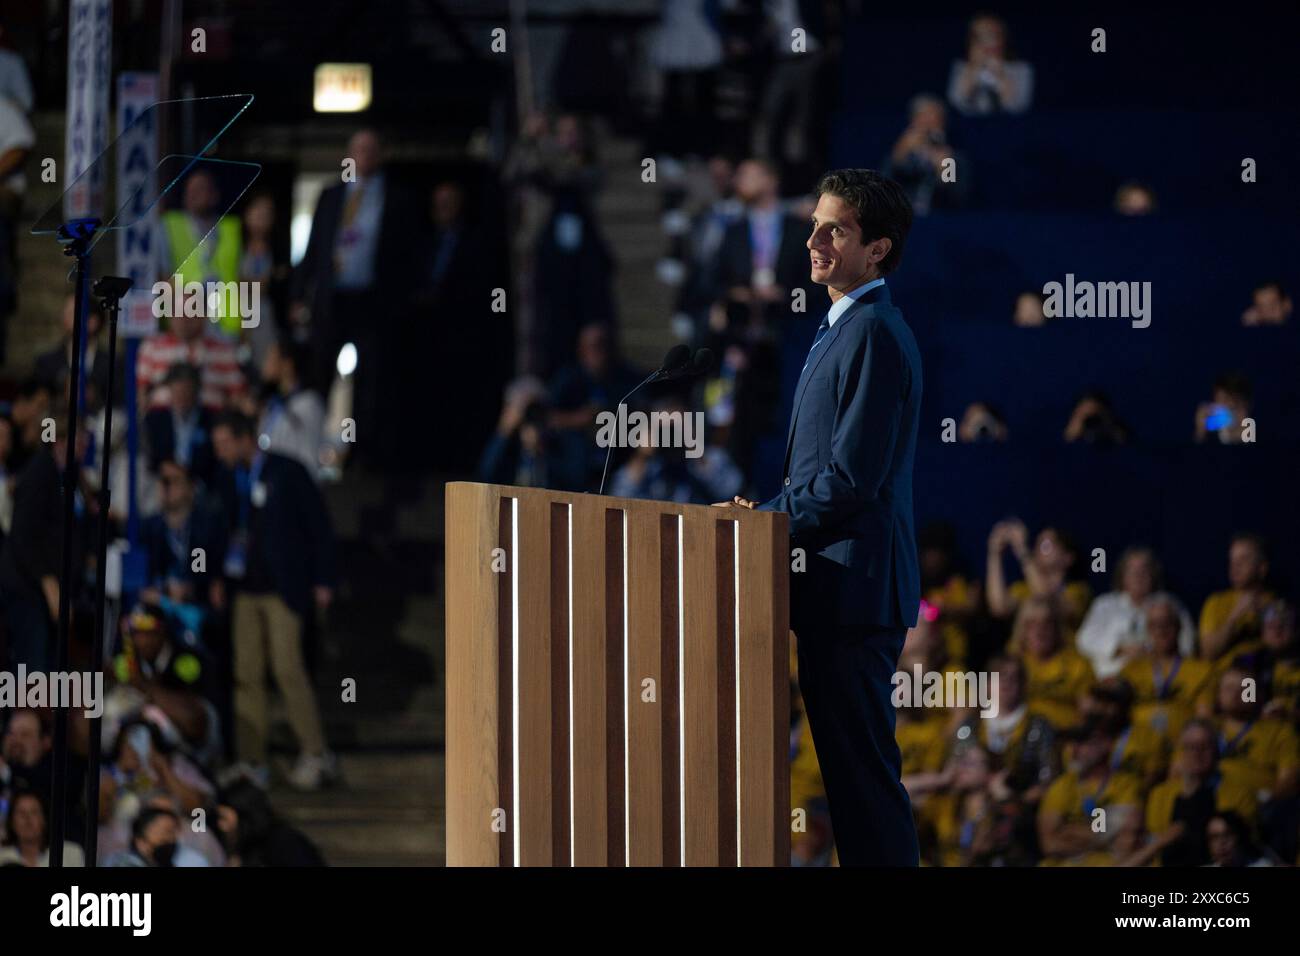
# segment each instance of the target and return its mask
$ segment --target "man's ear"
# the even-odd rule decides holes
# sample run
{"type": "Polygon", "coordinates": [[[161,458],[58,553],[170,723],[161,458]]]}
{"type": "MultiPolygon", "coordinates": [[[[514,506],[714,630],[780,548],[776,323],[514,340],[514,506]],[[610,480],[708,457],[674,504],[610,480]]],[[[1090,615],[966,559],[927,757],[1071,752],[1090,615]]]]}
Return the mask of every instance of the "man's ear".
{"type": "Polygon", "coordinates": [[[886,237],[881,237],[868,243],[868,261],[874,264],[878,263],[887,257],[892,248],[892,240],[886,237]]]}

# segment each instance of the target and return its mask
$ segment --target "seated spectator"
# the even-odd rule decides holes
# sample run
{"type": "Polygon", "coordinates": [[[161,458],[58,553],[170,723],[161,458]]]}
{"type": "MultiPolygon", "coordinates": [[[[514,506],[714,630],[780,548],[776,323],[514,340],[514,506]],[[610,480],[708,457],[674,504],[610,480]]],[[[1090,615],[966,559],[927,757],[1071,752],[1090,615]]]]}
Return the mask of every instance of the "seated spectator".
{"type": "Polygon", "coordinates": [[[247,387],[239,362],[236,343],[209,326],[205,317],[182,314],[169,318],[170,330],[148,337],[141,345],[137,360],[137,379],[141,394],[140,406],[147,409],[166,408],[169,401],[164,381],[170,369],[178,363],[184,362],[198,369],[200,378],[199,405],[212,412],[221,411],[245,395],[247,387]]]}
{"type": "MultiPolygon", "coordinates": [[[[589,485],[594,488],[602,473],[605,460],[605,449],[597,447],[594,440],[596,415],[602,410],[615,411],[618,403],[644,379],[644,374],[622,358],[618,351],[613,329],[608,323],[592,322],[584,325],[577,335],[576,359],[561,367],[550,381],[548,389],[548,426],[561,436],[565,448],[581,449],[574,463],[581,468],[584,476],[582,487],[589,485]]],[[[629,400],[629,408],[641,408],[642,395],[629,400]]]]}
{"type": "Polygon", "coordinates": [[[953,527],[945,523],[932,523],[921,530],[918,539],[918,558],[920,567],[922,596],[939,620],[949,660],[956,665],[968,663],[970,652],[969,623],[979,610],[982,598],[982,583],[958,569],[956,536],[953,527]]]}
{"type": "Polygon", "coordinates": [[[1124,216],[1143,216],[1152,214],[1156,211],[1157,205],[1154,191],[1148,185],[1135,181],[1130,181],[1121,185],[1117,190],[1114,201],[1114,212],[1124,216]]]}
{"type": "MultiPolygon", "coordinates": [[[[1088,657],[1097,676],[1101,679],[1119,674],[1127,662],[1149,650],[1151,643],[1145,624],[1151,610],[1145,606],[1147,601],[1162,585],[1163,569],[1154,552],[1149,547],[1129,547],[1120,556],[1114,572],[1115,589],[1092,601],[1076,635],[1075,647],[1088,657]]],[[[1189,614],[1167,594],[1162,598],[1169,603],[1175,620],[1176,652],[1189,658],[1195,654],[1195,631],[1189,614]]]]}
{"type": "MultiPolygon", "coordinates": [[[[1162,592],[1153,595],[1144,602],[1143,646],[1139,652],[1124,659],[1121,676],[1134,690],[1134,719],[1176,740],[1182,727],[1197,711],[1198,707],[1211,691],[1213,674],[1210,662],[1192,656],[1182,643],[1188,625],[1186,612],[1172,596],[1162,592]]],[[[1082,643],[1084,632],[1082,628],[1078,637],[1082,643]]]]}
{"type": "Polygon", "coordinates": [[[1203,605],[1199,623],[1201,656],[1212,661],[1221,660],[1237,646],[1258,638],[1261,629],[1260,612],[1276,597],[1267,587],[1269,567],[1264,541],[1259,535],[1238,532],[1231,540],[1229,551],[1228,574],[1231,589],[1210,594],[1203,605]]]}
{"type": "Polygon", "coordinates": [[[948,89],[948,102],[963,115],[1018,114],[1028,110],[1032,100],[1034,80],[1032,65],[1013,59],[1004,21],[995,15],[981,14],[970,20],[966,59],[953,62],[948,89]]]}
{"type": "Polygon", "coordinates": [[[998,675],[997,716],[973,719],[977,741],[993,758],[996,766],[1005,776],[1006,786],[1028,804],[1036,804],[1058,769],[1057,731],[1045,717],[1030,712],[1026,698],[1026,666],[1018,656],[1000,655],[989,661],[989,670],[998,675]]]}
{"type": "Polygon", "coordinates": [[[175,635],[172,622],[159,606],[145,604],[137,606],[122,622],[122,650],[113,658],[113,686],[105,712],[135,715],[147,707],[156,709],[150,716],[164,737],[176,742],[201,766],[211,766],[221,755],[220,727],[215,707],[205,696],[213,677],[211,663],[203,649],[195,643],[186,643],[175,635]]]}
{"type": "Polygon", "coordinates": [[[48,670],[53,650],[53,632],[59,616],[59,594],[62,512],[62,470],[69,444],[63,439],[64,429],[55,428],[53,442],[42,441],[45,417],[64,422],[65,401],[51,401],[47,384],[30,382],[21,389],[13,411],[22,448],[28,456],[13,486],[13,522],[0,550],[0,602],[4,608],[10,662],[24,664],[31,670],[48,670]]]}
{"type": "MultiPolygon", "coordinates": [[[[27,867],[46,867],[50,866],[48,815],[44,798],[37,792],[21,789],[12,796],[4,832],[4,845],[0,847],[0,866],[15,864],[27,867]]],[[[65,839],[62,859],[64,867],[85,867],[84,850],[78,845],[65,839]]]]}
{"type": "Polygon", "coordinates": [[[983,865],[996,846],[998,815],[995,810],[996,803],[1008,795],[998,775],[993,772],[990,755],[979,746],[968,745],[962,747],[953,754],[945,773],[946,786],[925,805],[921,830],[931,829],[934,835],[933,862],[941,866],[983,865]]]}
{"type": "Polygon", "coordinates": [[[1295,723],[1300,716],[1300,642],[1297,638],[1295,606],[1280,599],[1266,606],[1262,616],[1262,627],[1259,648],[1248,656],[1248,664],[1260,674],[1262,698],[1267,700],[1264,716],[1275,717],[1295,723]]]}
{"type": "Polygon", "coordinates": [[[251,781],[241,779],[222,790],[217,807],[216,822],[219,835],[228,857],[228,866],[255,867],[324,867],[325,862],[316,846],[302,833],[281,819],[272,808],[264,790],[251,781]]]}
{"type": "Polygon", "coordinates": [[[496,430],[482,454],[476,472],[479,481],[495,484],[574,491],[587,490],[589,485],[585,433],[552,428],[547,423],[550,418],[540,385],[523,380],[509,385],[496,430]]]}
{"type": "Polygon", "coordinates": [[[1160,859],[1164,866],[1201,866],[1210,861],[1206,838],[1208,821],[1217,813],[1232,810],[1248,821],[1256,818],[1256,801],[1253,793],[1246,787],[1217,773],[1217,733],[1213,723],[1201,718],[1192,718],[1182,729],[1169,779],[1153,788],[1147,799],[1145,812],[1146,828],[1156,841],[1163,843],[1160,859]]]}
{"type": "Polygon", "coordinates": [[[1269,280],[1259,284],[1253,289],[1252,304],[1242,314],[1242,324],[1246,326],[1282,325],[1287,323],[1292,311],[1292,301],[1289,294],[1281,283],[1275,280],[1269,280]]]}
{"type": "Polygon", "coordinates": [[[966,408],[958,428],[957,438],[963,443],[1006,442],[1009,436],[1005,418],[999,410],[989,403],[980,401],[973,403],[966,408]]]}
{"type": "Polygon", "coordinates": [[[259,421],[259,446],[295,459],[302,463],[310,475],[318,478],[321,468],[321,450],[326,406],[317,391],[304,386],[303,376],[309,372],[310,360],[307,349],[288,337],[281,337],[268,350],[261,371],[263,383],[272,390],[259,421]]]}
{"type": "Polygon", "coordinates": [[[27,708],[15,708],[11,713],[0,742],[0,795],[11,799],[16,790],[26,789],[39,793],[49,792],[52,761],[50,754],[52,744],[50,731],[38,711],[27,708]]]}
{"type": "MultiPolygon", "coordinates": [[[[612,496],[701,504],[730,500],[743,489],[744,476],[724,448],[714,444],[706,444],[698,457],[688,457],[685,447],[654,447],[648,442],[632,450],[632,459],[615,473],[608,489],[612,496]]],[[[665,399],[656,402],[651,413],[686,416],[692,414],[680,401],[665,399]]]]}
{"type": "Polygon", "coordinates": [[[1168,737],[1145,723],[1137,723],[1132,720],[1134,690],[1121,678],[1115,677],[1100,681],[1085,692],[1080,707],[1081,727],[1101,726],[1113,741],[1109,762],[1113,769],[1129,773],[1140,781],[1143,794],[1167,775],[1172,747],[1168,737]]]}
{"type": "Polygon", "coordinates": [[[140,794],[164,791],[177,800],[183,813],[206,806],[216,790],[212,780],[200,765],[186,753],[186,746],[162,710],[154,705],[148,705],[120,725],[113,746],[108,752],[108,769],[115,782],[116,802],[111,814],[118,819],[134,815],[141,805],[140,794]]]}
{"type": "Polygon", "coordinates": [[[1219,769],[1225,780],[1239,785],[1254,795],[1261,805],[1270,801],[1294,796],[1300,783],[1300,744],[1295,729],[1286,721],[1273,718],[1261,718],[1261,708],[1254,696],[1257,678],[1253,672],[1235,665],[1225,670],[1219,678],[1214,719],[1219,741],[1219,769]]]}
{"type": "Polygon", "coordinates": [[[1012,616],[1023,601],[1031,595],[1052,597],[1058,600],[1066,631],[1065,638],[1070,644],[1091,600],[1091,589],[1085,582],[1068,580],[1077,555],[1074,544],[1062,529],[1049,526],[1042,529],[1035,539],[1033,551],[1029,551],[1027,530],[1023,522],[1014,518],[996,524],[990,533],[986,574],[986,596],[990,612],[996,617],[1004,619],[1012,616]],[[1002,555],[1009,548],[1021,569],[1023,577],[1009,586],[1005,582],[1002,555]]]}
{"type": "Polygon", "coordinates": [[[1127,814],[1140,815],[1142,806],[1142,786],[1139,778],[1125,771],[1112,769],[1111,758],[1114,739],[1107,725],[1095,723],[1077,732],[1073,743],[1067,747],[1068,769],[1049,786],[1039,807],[1037,822],[1040,849],[1046,864],[1089,863],[1090,854],[1107,853],[1114,837],[1123,831],[1127,814]]]}
{"type": "MultiPolygon", "coordinates": [[[[177,843],[170,865],[179,868],[219,867],[225,865],[225,853],[215,833],[205,828],[201,830],[188,826],[178,828],[177,843]]],[[[112,819],[99,829],[99,856],[107,866],[141,865],[137,862],[125,862],[132,856],[133,832],[136,814],[124,819],[112,819]]],[[[153,810],[173,815],[179,820],[185,817],[177,800],[165,791],[157,791],[140,798],[141,812],[153,810]]],[[[101,802],[106,804],[114,794],[115,784],[111,775],[106,775],[101,792],[101,802]]]]}
{"type": "Polygon", "coordinates": [[[130,844],[126,850],[106,860],[105,867],[172,867],[176,865],[175,860],[182,828],[178,815],[170,809],[151,806],[141,810],[132,823],[130,844]]]}
{"type": "Polygon", "coordinates": [[[910,105],[910,121],[882,165],[882,174],[893,179],[902,186],[918,215],[924,215],[932,209],[956,208],[963,204],[969,188],[969,169],[960,156],[947,142],[945,106],[937,97],[923,94],[913,98],[910,105]]]}
{"type": "Polygon", "coordinates": [[[161,490],[161,513],[147,517],[141,527],[141,544],[146,556],[146,585],[140,597],[147,603],[164,605],[163,610],[180,615],[196,638],[201,637],[202,625],[201,615],[210,609],[223,609],[225,602],[225,590],[220,571],[223,565],[225,543],[223,517],[215,500],[209,493],[200,494],[189,470],[173,461],[165,460],[159,464],[159,483],[161,490]]]}
{"type": "Polygon", "coordinates": [[[198,404],[200,373],[195,366],[180,362],[170,368],[163,379],[167,397],[164,405],[150,409],[145,416],[144,429],[150,456],[150,470],[157,472],[161,461],[170,460],[187,469],[199,480],[210,483],[215,470],[215,458],[211,444],[212,412],[198,404]]]}
{"type": "Polygon", "coordinates": [[[1107,446],[1126,444],[1130,437],[1129,429],[1117,415],[1109,399],[1102,391],[1090,390],[1082,395],[1076,404],[1064,432],[1064,440],[1071,443],[1080,442],[1096,445],[1107,446]]]}
{"type": "MultiPolygon", "coordinates": [[[[108,355],[99,338],[104,324],[104,317],[98,305],[92,303],[88,306],[85,331],[85,374],[84,379],[87,409],[96,409],[103,403],[108,384],[108,355]]],[[[34,364],[34,376],[49,384],[52,394],[66,393],[72,350],[73,333],[76,316],[75,297],[70,295],[65,298],[61,320],[62,332],[59,343],[36,357],[34,364]]]]}
{"type": "Polygon", "coordinates": [[[1211,861],[1206,865],[1214,867],[1270,867],[1275,864],[1268,853],[1258,849],[1255,845],[1249,824],[1235,811],[1227,810],[1213,814],[1206,826],[1206,841],[1211,861]]]}
{"type": "Polygon", "coordinates": [[[1202,443],[1216,441],[1223,444],[1238,444],[1244,440],[1244,421],[1250,414],[1253,390],[1250,380],[1242,374],[1229,371],[1215,380],[1211,402],[1199,404],[1196,414],[1195,440],[1202,443]]]}
{"type": "Polygon", "coordinates": [[[1048,321],[1044,308],[1044,299],[1041,292],[1031,290],[1023,292],[1017,297],[1013,310],[1013,324],[1018,327],[1040,327],[1046,325],[1048,321]]]}
{"type": "Polygon", "coordinates": [[[1093,682],[1093,673],[1086,659],[1064,643],[1061,616],[1055,601],[1045,596],[1035,595],[1027,598],[1020,606],[1009,646],[1012,652],[1022,654],[1026,675],[1026,696],[1030,712],[1044,717],[1059,731],[1077,724],[1079,717],[1079,704],[1083,695],[1093,682]]]}

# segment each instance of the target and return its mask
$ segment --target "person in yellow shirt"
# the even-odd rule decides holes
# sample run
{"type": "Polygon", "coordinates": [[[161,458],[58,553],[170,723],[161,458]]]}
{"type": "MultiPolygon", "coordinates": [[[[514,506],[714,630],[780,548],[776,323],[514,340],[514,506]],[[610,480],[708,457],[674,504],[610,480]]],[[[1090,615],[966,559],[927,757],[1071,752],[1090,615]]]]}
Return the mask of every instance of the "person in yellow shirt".
{"type": "Polygon", "coordinates": [[[995,524],[988,540],[985,589],[988,608],[995,618],[1011,618],[1030,596],[1048,596],[1056,598],[1062,611],[1064,641],[1072,646],[1075,633],[1084,617],[1092,597],[1091,587],[1085,582],[1068,580],[1078,553],[1070,538],[1061,529],[1048,526],[1039,531],[1030,550],[1027,529],[1023,522],[1015,518],[995,524]],[[1004,574],[1003,551],[1011,549],[1020,567],[1023,579],[1008,586],[1004,574]]]}
{"type": "Polygon", "coordinates": [[[1164,778],[1169,768],[1171,746],[1164,735],[1148,726],[1131,720],[1133,689],[1121,678],[1110,678],[1094,685],[1084,694],[1080,709],[1082,727],[1100,726],[1113,742],[1109,760],[1112,769],[1132,775],[1140,781],[1143,793],[1164,778]]]}
{"type": "Polygon", "coordinates": [[[1147,799],[1145,814],[1147,831],[1157,840],[1165,843],[1159,858],[1165,866],[1200,866],[1209,862],[1209,851],[1206,842],[1206,825],[1216,812],[1233,810],[1249,821],[1255,821],[1257,814],[1256,800],[1252,791],[1218,772],[1217,731],[1213,722],[1204,718],[1191,718],[1183,725],[1173,766],[1169,778],[1152,789],[1147,799]],[[1167,839],[1171,830],[1177,831],[1174,839],[1167,839]]]}
{"type": "Polygon", "coordinates": [[[1263,539],[1256,534],[1239,533],[1232,538],[1229,550],[1229,590],[1213,593],[1204,603],[1200,618],[1200,651],[1203,658],[1218,661],[1235,646],[1258,636],[1260,632],[1260,612],[1275,596],[1265,587],[1269,566],[1263,539]]]}
{"type": "Polygon", "coordinates": [[[961,573],[957,567],[957,550],[955,533],[951,525],[939,521],[920,530],[917,544],[923,596],[922,615],[928,614],[925,605],[929,605],[940,622],[949,663],[959,667],[964,665],[970,655],[968,625],[982,604],[981,583],[961,573]]]}
{"type": "Polygon", "coordinates": [[[1086,658],[1064,644],[1061,629],[1061,620],[1054,601],[1048,597],[1035,595],[1027,599],[1020,607],[1009,647],[1022,653],[1026,674],[1026,694],[1030,712],[1043,715],[1058,731],[1077,723],[1079,701],[1094,679],[1091,667],[1086,658]]]}
{"type": "Polygon", "coordinates": [[[1177,739],[1183,724],[1195,714],[1198,702],[1211,703],[1211,662],[1181,655],[1179,644],[1179,616],[1176,601],[1166,594],[1155,594],[1145,603],[1146,628],[1151,644],[1150,649],[1127,663],[1121,672],[1123,679],[1132,687],[1134,694],[1133,718],[1135,723],[1142,724],[1165,736],[1170,743],[1177,739]]]}
{"type": "Polygon", "coordinates": [[[1215,721],[1218,735],[1219,768],[1224,778],[1251,791],[1261,803],[1295,796],[1300,782],[1300,742],[1294,729],[1287,721],[1259,716],[1261,708],[1255,697],[1257,683],[1255,673],[1235,664],[1223,673],[1218,686],[1215,721]]]}
{"type": "Polygon", "coordinates": [[[996,768],[1005,774],[1007,786],[1026,803],[1036,804],[1059,768],[1059,756],[1056,731],[1042,715],[1030,713],[1025,694],[1025,665],[1019,657],[1000,655],[988,661],[989,672],[997,674],[997,715],[987,717],[978,716],[972,719],[977,742],[990,753],[996,768]]]}
{"type": "Polygon", "coordinates": [[[1253,669],[1260,677],[1260,699],[1266,702],[1263,712],[1263,717],[1275,717],[1293,724],[1300,720],[1300,645],[1296,633],[1296,612],[1294,606],[1284,600],[1278,600],[1267,606],[1263,612],[1261,637],[1257,647],[1237,654],[1233,661],[1253,669]]]}
{"type": "Polygon", "coordinates": [[[1110,760],[1114,740],[1102,726],[1095,725],[1074,733],[1078,739],[1069,749],[1069,769],[1049,786],[1039,806],[1037,821],[1039,844],[1046,865],[1060,865],[1071,859],[1108,849],[1115,835],[1122,831],[1125,816],[1140,812],[1142,804],[1141,781],[1131,774],[1113,769],[1110,760]]]}

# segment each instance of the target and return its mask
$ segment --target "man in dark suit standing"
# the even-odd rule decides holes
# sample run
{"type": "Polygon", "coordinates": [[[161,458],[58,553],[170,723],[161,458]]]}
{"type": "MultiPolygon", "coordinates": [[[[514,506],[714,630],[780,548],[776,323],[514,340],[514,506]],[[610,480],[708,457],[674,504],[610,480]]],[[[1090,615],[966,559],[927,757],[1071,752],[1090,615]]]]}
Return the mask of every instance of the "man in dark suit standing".
{"type": "Polygon", "coordinates": [[[380,139],[373,131],[362,129],[348,141],[342,182],[324,190],[319,198],[305,255],[292,276],[290,321],[309,330],[313,354],[313,381],[327,396],[341,346],[351,341],[358,351],[352,403],[360,434],[369,438],[357,446],[363,455],[377,451],[390,456],[396,444],[392,424],[399,416],[400,404],[392,398],[410,335],[409,309],[412,293],[417,284],[416,255],[420,245],[419,229],[410,197],[383,167],[380,139]]]}
{"type": "Polygon", "coordinates": [[[916,624],[919,606],[919,579],[911,486],[922,386],[920,356],[912,332],[891,302],[884,276],[898,265],[913,214],[902,188],[871,170],[850,169],[826,173],[818,184],[809,248],[812,281],[827,286],[832,304],[817,331],[798,382],[788,436],[782,492],[762,505],[737,497],[733,505],[789,513],[792,546],[806,552],[806,571],[791,574],[791,624],[797,639],[800,687],[826,789],[839,859],[843,865],[917,865],[919,852],[909,798],[901,783],[901,756],[895,740],[895,715],[891,702],[892,679],[908,628],[916,624]]]}

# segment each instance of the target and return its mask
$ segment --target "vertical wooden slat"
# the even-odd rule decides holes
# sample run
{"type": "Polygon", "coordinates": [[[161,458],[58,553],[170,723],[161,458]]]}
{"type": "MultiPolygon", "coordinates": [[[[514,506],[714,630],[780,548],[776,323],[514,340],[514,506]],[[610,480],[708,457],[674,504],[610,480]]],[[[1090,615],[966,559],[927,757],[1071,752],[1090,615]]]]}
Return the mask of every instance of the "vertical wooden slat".
{"type": "Polygon", "coordinates": [[[785,594],[779,575],[785,575],[785,517],[780,515],[774,523],[740,522],[740,652],[739,681],[742,735],[740,759],[741,865],[771,865],[788,862],[790,833],[788,748],[789,744],[788,663],[788,611],[784,608],[785,594]]]}
{"type": "Polygon", "coordinates": [[[715,542],[717,589],[717,658],[718,662],[717,703],[718,755],[719,866],[737,866],[739,861],[737,835],[736,710],[735,623],[735,521],[717,521],[715,527],[715,542]]]}
{"type": "Polygon", "coordinates": [[[715,866],[719,863],[718,680],[718,622],[716,514],[699,512],[686,516],[683,522],[683,552],[684,650],[681,664],[684,687],[684,764],[686,862],[687,866],[715,866]]]}
{"type": "Polygon", "coordinates": [[[606,714],[606,761],[608,860],[610,866],[625,866],[627,862],[626,817],[627,802],[625,769],[626,735],[625,702],[627,691],[625,684],[625,564],[626,514],[621,510],[605,510],[605,562],[606,654],[605,658],[606,714]]]}
{"type": "Polygon", "coordinates": [[[492,543],[494,552],[503,556],[500,562],[501,571],[494,571],[497,588],[497,632],[495,636],[497,651],[497,753],[500,781],[498,804],[506,829],[499,846],[498,865],[512,867],[515,863],[515,848],[514,833],[516,826],[514,780],[514,659],[513,642],[514,612],[513,597],[515,576],[513,546],[514,514],[514,499],[498,495],[496,500],[497,520],[497,534],[492,543]]]}
{"type": "Polygon", "coordinates": [[[446,749],[447,863],[453,866],[498,866],[510,840],[510,833],[494,831],[495,812],[502,806],[502,781],[498,742],[509,730],[499,722],[499,575],[493,574],[491,550],[496,545],[499,516],[496,494],[487,486],[448,484],[445,491],[446,535],[445,588],[459,597],[446,603],[445,649],[448,673],[456,676],[446,684],[446,749]]]}
{"type": "Polygon", "coordinates": [[[552,798],[551,787],[552,694],[551,617],[552,580],[550,504],[543,498],[528,496],[519,498],[516,511],[516,572],[518,579],[516,670],[517,734],[519,863],[525,866],[548,866],[553,864],[552,798]]]}
{"type": "Polygon", "coordinates": [[[680,866],[682,862],[680,736],[680,703],[679,668],[681,617],[681,593],[679,585],[679,520],[676,514],[660,515],[660,694],[662,729],[661,735],[663,866],[680,866]]]}
{"type": "MultiPolygon", "coordinates": [[[[573,504],[572,517],[573,614],[571,703],[573,715],[572,738],[573,863],[577,866],[602,866],[608,863],[607,773],[606,550],[606,511],[599,499],[579,499],[573,504]]],[[[621,646],[621,611],[618,636],[621,646]]],[[[614,685],[621,687],[621,676],[614,685]]],[[[617,718],[621,729],[621,710],[617,718]]]]}
{"type": "Polygon", "coordinates": [[[662,633],[661,574],[661,525],[658,514],[646,507],[628,511],[627,630],[627,785],[629,844],[628,862],[634,866],[659,866],[663,864],[663,802],[662,729],[663,686],[660,650],[662,633]],[[642,684],[648,679],[654,680],[654,700],[646,700],[642,684]]]}
{"type": "Polygon", "coordinates": [[[570,609],[569,505],[553,501],[550,505],[550,533],[551,609],[550,621],[551,677],[551,742],[552,864],[556,866],[572,866],[572,845],[570,835],[570,731],[569,645],[570,609]]]}

